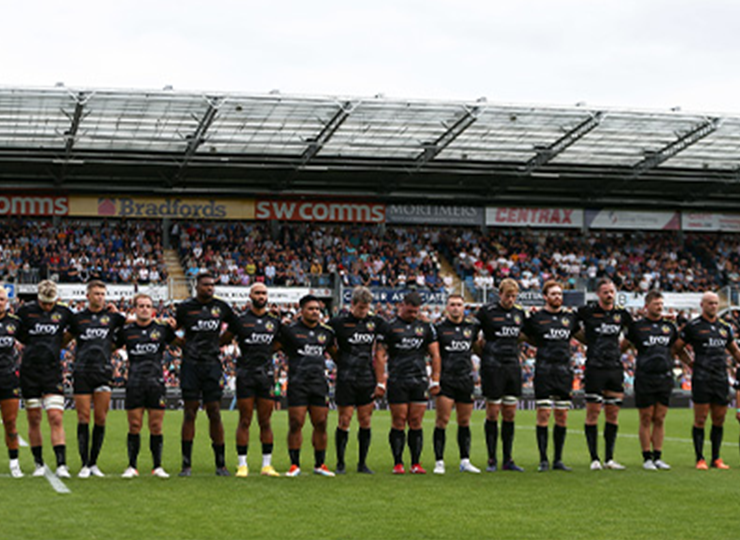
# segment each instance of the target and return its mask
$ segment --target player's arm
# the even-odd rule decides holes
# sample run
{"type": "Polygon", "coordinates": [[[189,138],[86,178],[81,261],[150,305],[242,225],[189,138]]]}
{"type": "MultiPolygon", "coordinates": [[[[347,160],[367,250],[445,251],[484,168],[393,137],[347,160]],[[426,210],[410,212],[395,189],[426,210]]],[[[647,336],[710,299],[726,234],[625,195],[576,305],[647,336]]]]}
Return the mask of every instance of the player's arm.
{"type": "Polygon", "coordinates": [[[585,345],[586,345],[586,339],[584,330],[581,327],[573,336],[573,338],[585,345]]]}
{"type": "Polygon", "coordinates": [[[740,365],[740,347],[738,347],[737,342],[733,340],[728,343],[727,349],[737,365],[740,365]]]}
{"type": "Polygon", "coordinates": [[[374,394],[374,398],[380,398],[385,394],[386,388],[386,373],[385,373],[387,361],[387,350],[385,344],[376,341],[373,366],[377,382],[374,394]]]}
{"type": "Polygon", "coordinates": [[[686,342],[682,338],[678,338],[672,347],[671,351],[674,357],[678,357],[681,362],[689,368],[693,367],[693,359],[686,349],[686,342]]]}
{"type": "Polygon", "coordinates": [[[428,345],[428,353],[431,359],[431,365],[432,369],[430,387],[430,391],[431,395],[437,395],[440,390],[440,384],[439,384],[441,373],[441,358],[439,350],[439,343],[436,340],[428,345]]]}
{"type": "Polygon", "coordinates": [[[625,338],[623,338],[620,343],[620,351],[623,353],[630,349],[634,349],[634,346],[629,339],[625,338]]]}

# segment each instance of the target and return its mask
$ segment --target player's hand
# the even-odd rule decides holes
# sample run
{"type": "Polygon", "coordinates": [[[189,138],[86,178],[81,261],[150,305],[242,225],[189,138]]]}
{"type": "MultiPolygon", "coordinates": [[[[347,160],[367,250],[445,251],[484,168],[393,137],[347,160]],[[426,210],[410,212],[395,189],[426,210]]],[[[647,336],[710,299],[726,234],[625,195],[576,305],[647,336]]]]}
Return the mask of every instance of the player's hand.
{"type": "Polygon", "coordinates": [[[170,326],[173,330],[176,329],[177,324],[176,320],[172,317],[168,317],[165,322],[170,326]]]}
{"type": "Polygon", "coordinates": [[[107,311],[108,311],[112,313],[118,313],[119,311],[117,307],[114,303],[110,302],[109,302],[106,307],[107,311]]]}
{"type": "Polygon", "coordinates": [[[385,394],[386,390],[385,386],[382,386],[376,385],[373,395],[373,399],[378,399],[382,398],[385,394]]]}
{"type": "Polygon", "coordinates": [[[438,382],[436,384],[432,383],[430,386],[429,392],[431,396],[437,396],[440,392],[441,388],[438,382]]]}

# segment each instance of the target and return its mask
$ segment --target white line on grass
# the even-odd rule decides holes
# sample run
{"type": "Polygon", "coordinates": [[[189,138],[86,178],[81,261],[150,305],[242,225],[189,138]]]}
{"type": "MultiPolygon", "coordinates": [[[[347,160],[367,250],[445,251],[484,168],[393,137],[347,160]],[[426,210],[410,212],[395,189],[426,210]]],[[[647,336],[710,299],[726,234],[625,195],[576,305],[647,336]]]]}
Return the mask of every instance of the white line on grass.
{"type": "Polygon", "coordinates": [[[56,492],[62,494],[68,494],[72,492],[69,489],[54,473],[52,473],[49,467],[45,467],[45,471],[44,475],[47,480],[51,485],[56,492]]]}

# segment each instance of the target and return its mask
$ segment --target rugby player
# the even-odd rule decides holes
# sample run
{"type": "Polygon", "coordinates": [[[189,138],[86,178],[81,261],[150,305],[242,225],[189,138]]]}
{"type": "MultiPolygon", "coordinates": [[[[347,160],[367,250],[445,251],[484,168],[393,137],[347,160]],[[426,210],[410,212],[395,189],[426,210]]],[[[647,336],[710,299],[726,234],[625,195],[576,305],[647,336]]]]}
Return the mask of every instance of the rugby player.
{"type": "Polygon", "coordinates": [[[331,478],[336,474],[329,470],[325,463],[327,439],[328,395],[329,391],[325,373],[326,354],[334,355],[336,349],[334,332],[331,327],[320,322],[321,313],[319,300],[315,296],[307,295],[300,299],[300,317],[298,321],[281,328],[277,344],[286,354],[288,361],[288,388],[287,392],[289,424],[288,444],[291,467],[285,476],[292,477],[300,476],[300,451],[302,444],[302,429],[308,412],[313,428],[312,442],[314,447],[314,473],[331,478]]]}
{"type": "Polygon", "coordinates": [[[8,311],[9,300],[7,291],[4,287],[0,287],[0,407],[5,436],[6,445],[8,449],[10,473],[12,477],[17,478],[24,477],[18,460],[19,446],[19,441],[16,423],[19,407],[20,386],[16,370],[17,365],[16,336],[20,326],[20,320],[8,311]]]}
{"type": "Polygon", "coordinates": [[[126,322],[125,317],[119,313],[113,304],[106,305],[106,287],[103,282],[95,280],[88,283],[87,288],[88,307],[74,316],[66,340],[75,339],[77,344],[74,365],[74,398],[78,421],[77,438],[82,467],[78,474],[79,478],[87,478],[91,476],[104,477],[97,465],[97,460],[104,441],[106,418],[110,405],[113,371],[111,355],[118,331],[126,322]],[[90,446],[90,432],[89,428],[91,404],[94,408],[94,426],[92,432],[92,446],[90,446]]]}
{"type": "Polygon", "coordinates": [[[703,454],[706,421],[711,412],[712,425],[710,435],[712,454],[710,467],[720,469],[729,469],[720,456],[724,423],[730,399],[730,390],[727,369],[727,351],[731,354],[736,362],[740,364],[740,348],[737,347],[731,326],[718,318],[719,296],[712,292],[707,292],[702,296],[701,305],[702,314],[685,325],[681,331],[675,345],[675,352],[683,351],[687,344],[693,352],[693,362],[689,362],[692,371],[692,398],[694,410],[694,421],[692,433],[696,457],[696,469],[705,470],[709,468],[703,454]]]}
{"type": "Polygon", "coordinates": [[[370,313],[370,306],[373,298],[370,290],[364,287],[356,287],[352,293],[349,313],[339,315],[328,322],[335,332],[338,347],[336,359],[337,369],[335,400],[338,407],[338,424],[335,434],[335,443],[337,458],[336,474],[346,473],[345,452],[348,441],[350,425],[355,407],[359,426],[358,436],[359,450],[359,459],[357,469],[359,473],[372,474],[366,463],[371,440],[371,420],[375,397],[381,393],[373,364],[373,347],[385,321],[378,316],[370,313]]]}
{"type": "Polygon", "coordinates": [[[672,374],[673,360],[672,349],[678,337],[678,331],[673,322],[663,317],[663,296],[658,290],[650,290],[645,297],[645,317],[631,323],[621,347],[623,351],[632,346],[637,352],[634,386],[635,403],[639,411],[640,424],[639,435],[644,462],[642,467],[646,470],[668,470],[672,468],[662,460],[662,449],[664,437],[664,424],[674,383],[672,374]]]}
{"type": "Polygon", "coordinates": [[[176,310],[177,327],[184,329],[183,357],[180,374],[180,382],[184,404],[184,412],[181,436],[182,466],[180,476],[187,477],[191,475],[192,467],[192,450],[197,415],[201,399],[209,420],[210,436],[216,464],[216,476],[230,476],[225,463],[224,431],[220,413],[220,404],[223,388],[223,372],[219,355],[222,325],[237,324],[236,317],[228,304],[220,299],[214,297],[215,279],[211,273],[204,272],[197,275],[195,296],[179,304],[176,310]]]}
{"type": "Polygon", "coordinates": [[[273,342],[281,327],[281,322],[279,318],[267,310],[268,290],[263,283],[255,283],[250,290],[250,307],[238,320],[237,324],[231,329],[231,333],[236,336],[241,355],[237,360],[236,371],[236,383],[237,405],[239,412],[239,421],[236,432],[236,444],[238,460],[236,477],[248,477],[247,457],[249,440],[249,432],[255,407],[260,430],[260,439],[262,446],[262,462],[261,475],[275,477],[280,476],[271,463],[273,447],[273,433],[271,425],[271,417],[274,406],[275,380],[273,362],[273,342]]]}
{"type": "Polygon", "coordinates": [[[61,478],[69,478],[70,474],[66,462],[66,450],[63,414],[65,405],[61,356],[62,345],[65,331],[72,323],[73,313],[65,306],[57,302],[58,296],[56,283],[45,279],[38,284],[37,301],[26,304],[20,308],[17,314],[21,324],[16,339],[26,346],[23,351],[20,372],[21,389],[27,413],[29,428],[29,440],[35,463],[34,476],[43,476],[46,471],[43,459],[41,426],[42,416],[42,407],[46,409],[57,466],[56,475],[61,478]]]}
{"type": "Polygon", "coordinates": [[[570,342],[577,329],[576,315],[562,307],[563,301],[562,286],[557,281],[549,280],[543,285],[544,308],[530,315],[525,323],[523,331],[528,341],[537,348],[534,382],[535,397],[537,409],[537,424],[536,433],[540,457],[539,472],[549,471],[550,467],[547,455],[548,439],[548,425],[552,409],[554,408],[555,425],[553,434],[554,450],[554,458],[552,466],[553,470],[571,471],[562,461],[562,454],[567,432],[567,417],[571,404],[573,377],[571,365],[571,347],[570,342]]]}
{"type": "Polygon", "coordinates": [[[153,463],[152,475],[161,478],[169,478],[169,474],[162,468],[162,455],[163,443],[162,426],[166,403],[166,392],[163,370],[163,357],[166,345],[176,339],[174,328],[176,324],[175,319],[168,319],[166,325],[153,320],[154,309],[151,297],[145,294],[137,294],[134,298],[135,321],[125,325],[118,334],[117,347],[124,347],[127,353],[129,366],[125,402],[129,427],[127,445],[129,464],[121,477],[132,478],[139,476],[137,463],[140,446],[140,434],[145,409],[148,416],[148,424],[150,435],[150,447],[153,463]]]}
{"type": "Polygon", "coordinates": [[[628,311],[615,305],[616,287],[610,279],[604,278],[597,283],[596,292],[598,298],[597,302],[579,308],[577,315],[582,330],[575,337],[587,345],[587,354],[585,368],[585,389],[586,409],[585,434],[591,461],[591,470],[599,470],[603,469],[622,470],[626,468],[614,459],[614,450],[618,429],[618,416],[624,394],[624,369],[621,361],[620,334],[629,327],[632,318],[628,311]],[[605,445],[605,458],[603,466],[598,453],[598,420],[603,405],[605,415],[604,437],[605,445]]]}
{"type": "Polygon", "coordinates": [[[474,395],[474,385],[472,356],[473,346],[477,343],[480,327],[477,320],[466,317],[463,297],[457,293],[448,296],[445,316],[436,326],[441,362],[440,391],[436,398],[436,416],[434,436],[435,465],[433,473],[438,474],[445,474],[444,452],[446,437],[446,428],[450,418],[453,405],[455,406],[458,426],[457,437],[460,459],[460,472],[480,473],[479,469],[470,463],[470,447],[471,443],[470,420],[473,411],[474,395]]]}
{"type": "Polygon", "coordinates": [[[499,411],[502,416],[501,434],[503,455],[503,470],[510,471],[523,472],[522,468],[515,464],[512,457],[516,407],[522,392],[522,380],[519,356],[519,344],[521,332],[525,319],[525,313],[516,303],[520,287],[514,279],[506,278],[499,284],[499,297],[496,303],[482,308],[477,312],[476,317],[482,329],[484,341],[480,369],[480,377],[483,395],[486,399],[485,437],[488,453],[487,472],[494,472],[498,469],[497,454],[498,426],[499,411]]]}
{"type": "MultiPolygon", "coordinates": [[[[422,299],[418,292],[407,293],[400,305],[398,315],[386,324],[378,335],[378,343],[376,347],[376,373],[381,381],[380,374],[384,374],[386,364],[388,369],[387,380],[387,396],[392,418],[392,425],[389,435],[389,440],[394,460],[393,474],[405,474],[402,456],[406,438],[405,427],[409,426],[408,441],[412,465],[410,470],[411,474],[427,474],[420,462],[423,445],[423,434],[422,423],[427,404],[427,391],[435,397],[440,391],[440,382],[441,362],[436,332],[433,325],[419,319],[419,315],[422,299]],[[427,353],[431,358],[431,383],[428,379],[426,361],[427,353]]],[[[379,385],[380,394],[386,390],[379,385]]]]}

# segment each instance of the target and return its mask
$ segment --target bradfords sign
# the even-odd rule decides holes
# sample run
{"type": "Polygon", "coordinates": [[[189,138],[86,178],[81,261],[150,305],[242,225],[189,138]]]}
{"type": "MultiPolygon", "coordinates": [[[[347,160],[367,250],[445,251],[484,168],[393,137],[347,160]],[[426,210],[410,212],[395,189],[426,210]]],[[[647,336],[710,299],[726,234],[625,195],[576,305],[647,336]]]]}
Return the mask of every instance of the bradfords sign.
{"type": "Polygon", "coordinates": [[[386,213],[386,221],[390,224],[428,224],[451,225],[462,225],[479,226],[484,224],[484,210],[480,207],[454,206],[412,205],[388,205],[386,213]]]}
{"type": "Polygon", "coordinates": [[[486,225],[495,226],[531,227],[554,228],[579,228],[583,226],[583,210],[577,209],[551,208],[528,208],[506,207],[487,207],[486,212],[486,225]]]}
{"type": "Polygon", "coordinates": [[[261,220],[329,222],[366,223],[382,223],[385,219],[385,204],[327,201],[289,201],[261,200],[256,203],[255,219],[261,220]]]}
{"type": "Polygon", "coordinates": [[[4,195],[0,197],[0,215],[31,216],[64,216],[68,214],[69,205],[67,196],[20,195],[4,195]]]}
{"type": "Polygon", "coordinates": [[[73,216],[144,218],[166,218],[166,217],[191,219],[254,219],[254,199],[219,199],[167,197],[156,198],[152,197],[132,197],[120,196],[100,197],[78,196],[70,198],[70,205],[69,214],[73,216]]]}

